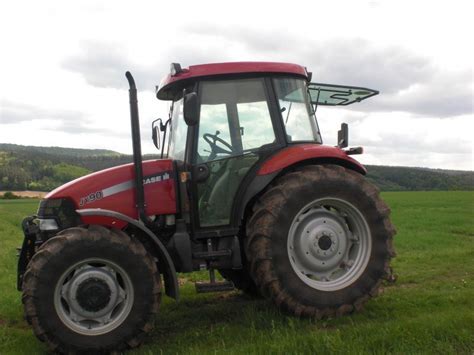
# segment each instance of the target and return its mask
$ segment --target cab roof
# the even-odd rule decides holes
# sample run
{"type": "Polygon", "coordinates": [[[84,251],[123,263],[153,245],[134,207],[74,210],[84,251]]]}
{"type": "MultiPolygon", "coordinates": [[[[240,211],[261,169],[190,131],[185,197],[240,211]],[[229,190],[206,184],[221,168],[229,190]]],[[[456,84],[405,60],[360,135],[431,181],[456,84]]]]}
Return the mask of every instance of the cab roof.
{"type": "Polygon", "coordinates": [[[285,74],[302,76],[308,80],[308,73],[305,67],[296,64],[272,62],[229,62],[225,63],[218,63],[194,65],[187,68],[181,68],[180,64],[172,63],[170,72],[161,82],[156,92],[157,98],[161,100],[172,100],[177,92],[183,89],[186,84],[197,79],[229,75],[262,74],[285,74]]]}

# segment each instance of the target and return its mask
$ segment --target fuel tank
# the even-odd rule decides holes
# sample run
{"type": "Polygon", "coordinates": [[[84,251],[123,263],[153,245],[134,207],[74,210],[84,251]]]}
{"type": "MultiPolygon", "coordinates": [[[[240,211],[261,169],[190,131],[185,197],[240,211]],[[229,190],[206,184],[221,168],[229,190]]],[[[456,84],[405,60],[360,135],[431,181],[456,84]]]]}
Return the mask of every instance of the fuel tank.
{"type": "MultiPolygon", "coordinates": [[[[46,199],[70,198],[77,209],[99,208],[115,211],[126,215],[137,220],[138,216],[136,205],[136,194],[134,186],[134,167],[132,163],[107,169],[90,174],[72,181],[55,189],[45,196],[46,199]]],[[[166,214],[174,214],[177,210],[175,173],[172,160],[166,159],[159,160],[148,160],[143,162],[143,179],[146,207],[147,216],[166,214]]],[[[94,217],[83,217],[83,223],[101,223],[94,217]]]]}

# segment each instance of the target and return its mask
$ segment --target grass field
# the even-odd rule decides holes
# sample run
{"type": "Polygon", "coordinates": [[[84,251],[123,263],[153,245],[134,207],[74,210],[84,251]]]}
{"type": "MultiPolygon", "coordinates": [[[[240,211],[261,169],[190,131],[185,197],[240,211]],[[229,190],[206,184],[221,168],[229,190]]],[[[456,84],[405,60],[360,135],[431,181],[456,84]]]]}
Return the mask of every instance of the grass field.
{"type": "MultiPolygon", "coordinates": [[[[346,317],[321,321],[293,318],[280,313],[265,300],[253,300],[237,292],[204,295],[195,293],[192,281],[206,275],[201,273],[180,276],[188,279],[182,288],[182,300],[178,303],[165,298],[153,332],[144,346],[130,353],[137,354],[269,353],[403,353],[472,354],[474,350],[474,192],[402,192],[382,194],[392,209],[392,219],[398,230],[395,243],[398,256],[393,263],[398,279],[395,284],[385,285],[382,294],[368,303],[363,311],[346,317]]],[[[36,339],[22,317],[20,294],[15,290],[16,272],[15,247],[20,246],[22,237],[19,225],[22,218],[36,210],[37,201],[33,200],[0,201],[0,354],[17,354],[46,353],[46,347],[36,339]]]]}

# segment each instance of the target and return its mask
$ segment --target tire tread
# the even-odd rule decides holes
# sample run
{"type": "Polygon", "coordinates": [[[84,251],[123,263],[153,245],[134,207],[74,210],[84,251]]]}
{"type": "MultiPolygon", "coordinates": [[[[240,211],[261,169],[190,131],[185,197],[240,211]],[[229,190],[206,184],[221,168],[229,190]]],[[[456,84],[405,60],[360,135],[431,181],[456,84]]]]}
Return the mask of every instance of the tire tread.
{"type": "Polygon", "coordinates": [[[42,321],[37,315],[35,291],[41,284],[42,269],[51,257],[72,244],[81,241],[92,241],[106,240],[111,243],[117,244],[129,250],[132,255],[144,260],[154,279],[152,304],[145,324],[135,330],[133,335],[125,339],[112,348],[85,349],[89,351],[103,351],[122,350],[139,346],[143,342],[145,335],[153,329],[154,316],[158,311],[161,298],[161,279],[156,264],[147,252],[142,243],[118,229],[109,229],[102,226],[93,225],[82,227],[76,227],[64,230],[54,237],[46,241],[31,259],[24,277],[22,301],[26,320],[32,326],[34,333],[39,340],[46,343],[51,351],[57,351],[67,353],[85,350],[73,348],[56,337],[53,331],[46,331],[42,325],[42,321]]]}
{"type": "Polygon", "coordinates": [[[254,205],[253,212],[247,224],[245,248],[250,264],[250,272],[262,294],[270,298],[281,309],[289,312],[297,316],[312,317],[319,319],[323,317],[336,317],[360,310],[367,301],[378,294],[383,280],[393,280],[393,275],[390,266],[390,259],[395,256],[393,244],[393,237],[396,232],[389,219],[390,209],[379,197],[379,189],[365,180],[359,173],[340,166],[327,164],[328,165],[309,165],[300,168],[296,171],[288,173],[282,176],[259,197],[254,205]],[[375,281],[371,289],[350,303],[331,308],[320,308],[300,303],[297,299],[288,293],[278,278],[273,267],[271,252],[272,234],[272,225],[278,218],[278,212],[284,207],[290,192],[309,184],[313,185],[326,180],[339,181],[359,187],[367,197],[366,203],[374,204],[375,215],[369,216],[373,220],[378,221],[379,234],[386,236],[386,248],[388,252],[385,257],[384,268],[379,279],[375,281]]]}

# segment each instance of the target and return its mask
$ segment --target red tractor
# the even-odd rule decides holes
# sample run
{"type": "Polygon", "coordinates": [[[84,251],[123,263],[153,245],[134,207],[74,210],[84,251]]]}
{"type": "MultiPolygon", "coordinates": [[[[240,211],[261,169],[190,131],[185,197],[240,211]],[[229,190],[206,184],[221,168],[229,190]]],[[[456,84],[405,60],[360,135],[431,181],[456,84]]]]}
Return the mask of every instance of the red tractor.
{"type": "Polygon", "coordinates": [[[40,203],[37,215],[26,218],[22,224],[25,236],[18,264],[18,288],[22,291],[25,314],[37,337],[52,349],[62,352],[115,350],[138,346],[149,331],[159,307],[163,280],[166,295],[179,300],[177,273],[208,269],[211,282],[195,284],[198,292],[231,290],[235,287],[251,294],[264,296],[289,314],[317,318],[339,316],[359,309],[378,289],[383,279],[391,276],[390,260],[394,255],[392,244],[394,229],[389,219],[389,209],[379,196],[379,191],[365,179],[366,169],[349,155],[362,153],[362,148],[348,148],[347,124],[339,130],[337,147],[323,145],[315,114],[318,105],[348,105],[377,94],[373,89],[311,83],[311,74],[302,66],[284,63],[240,62],[190,66],[186,69],[175,63],[156,92],[157,99],[171,101],[169,119],[152,122],[153,143],[161,150],[161,159],[142,161],[136,87],[131,73],[126,73],[129,84],[134,163],[115,167],[88,175],[66,184],[49,193],[40,203]],[[215,269],[228,281],[216,282],[215,269]]]}

